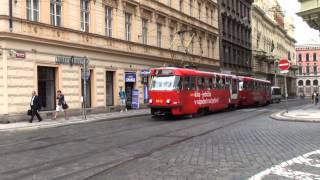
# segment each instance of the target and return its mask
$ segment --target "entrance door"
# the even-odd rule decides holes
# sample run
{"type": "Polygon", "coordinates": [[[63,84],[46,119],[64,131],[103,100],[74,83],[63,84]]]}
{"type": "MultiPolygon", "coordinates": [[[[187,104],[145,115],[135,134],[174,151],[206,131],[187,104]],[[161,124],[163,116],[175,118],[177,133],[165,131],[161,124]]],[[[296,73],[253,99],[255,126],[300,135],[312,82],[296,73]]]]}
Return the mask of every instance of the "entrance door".
{"type": "Polygon", "coordinates": [[[113,80],[113,76],[114,72],[110,71],[107,71],[106,74],[106,106],[113,106],[114,104],[114,91],[113,80]]]}
{"type": "Polygon", "coordinates": [[[56,92],[55,85],[55,68],[49,67],[43,67],[39,66],[37,70],[38,82],[38,94],[41,106],[41,110],[47,111],[50,110],[54,110],[55,108],[56,101],[55,100],[55,90],[56,92]]]}
{"type": "MultiPolygon", "coordinates": [[[[85,100],[86,104],[86,108],[91,108],[91,86],[92,70],[90,70],[90,74],[89,77],[86,81],[86,98],[85,100]]],[[[84,89],[83,76],[81,76],[81,93],[84,98],[84,89]]]]}
{"type": "Polygon", "coordinates": [[[125,83],[125,91],[127,99],[126,103],[126,107],[129,109],[131,109],[132,99],[132,91],[134,87],[134,83],[130,82],[126,82],[128,83],[125,83]]]}

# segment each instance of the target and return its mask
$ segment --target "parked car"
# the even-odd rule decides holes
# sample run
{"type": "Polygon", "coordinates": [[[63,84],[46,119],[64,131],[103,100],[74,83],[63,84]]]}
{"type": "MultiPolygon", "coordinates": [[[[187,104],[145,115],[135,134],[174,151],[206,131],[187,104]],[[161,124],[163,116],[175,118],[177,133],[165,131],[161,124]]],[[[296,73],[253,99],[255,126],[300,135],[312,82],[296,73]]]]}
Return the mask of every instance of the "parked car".
{"type": "Polygon", "coordinates": [[[277,86],[272,86],[271,89],[271,102],[274,103],[276,102],[279,103],[281,102],[282,95],[281,94],[281,88],[277,86]]]}

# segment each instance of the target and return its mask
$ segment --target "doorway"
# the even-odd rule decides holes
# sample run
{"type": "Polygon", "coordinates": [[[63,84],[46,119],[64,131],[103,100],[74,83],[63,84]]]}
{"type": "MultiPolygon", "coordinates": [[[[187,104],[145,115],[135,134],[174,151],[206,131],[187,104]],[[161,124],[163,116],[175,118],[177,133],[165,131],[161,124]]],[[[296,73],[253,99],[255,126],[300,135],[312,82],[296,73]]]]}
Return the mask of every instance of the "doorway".
{"type": "Polygon", "coordinates": [[[114,82],[113,84],[114,76],[114,72],[112,71],[107,71],[106,74],[106,106],[113,106],[114,104],[114,82]]]}
{"type": "Polygon", "coordinates": [[[50,67],[44,67],[40,66],[37,68],[38,86],[38,95],[41,107],[41,110],[45,111],[54,110],[55,108],[56,103],[55,98],[56,87],[55,86],[55,74],[56,68],[50,67]]]}

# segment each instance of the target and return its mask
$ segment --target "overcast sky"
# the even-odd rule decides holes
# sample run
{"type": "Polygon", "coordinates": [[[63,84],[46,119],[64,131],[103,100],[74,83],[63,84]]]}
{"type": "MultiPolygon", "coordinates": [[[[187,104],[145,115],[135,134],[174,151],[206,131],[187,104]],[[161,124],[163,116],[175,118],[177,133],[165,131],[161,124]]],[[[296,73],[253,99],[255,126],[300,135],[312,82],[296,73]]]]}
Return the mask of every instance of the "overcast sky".
{"type": "Polygon", "coordinates": [[[300,11],[300,2],[299,4],[298,0],[278,0],[278,1],[282,7],[285,12],[286,16],[292,16],[294,19],[295,33],[295,37],[293,37],[297,40],[297,44],[301,44],[312,43],[312,44],[316,43],[320,43],[319,31],[310,28],[306,22],[304,22],[302,18],[296,15],[296,13],[300,11]]]}

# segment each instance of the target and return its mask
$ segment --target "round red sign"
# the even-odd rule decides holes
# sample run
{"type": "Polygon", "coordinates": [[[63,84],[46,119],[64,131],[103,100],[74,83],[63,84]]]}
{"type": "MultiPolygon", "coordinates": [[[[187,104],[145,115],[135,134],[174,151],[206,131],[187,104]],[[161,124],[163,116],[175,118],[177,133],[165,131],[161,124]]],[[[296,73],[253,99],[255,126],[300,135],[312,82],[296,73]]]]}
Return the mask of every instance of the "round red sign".
{"type": "Polygon", "coordinates": [[[289,69],[290,65],[288,60],[286,59],[282,59],[279,61],[279,65],[278,65],[280,70],[284,71],[289,69]]]}

